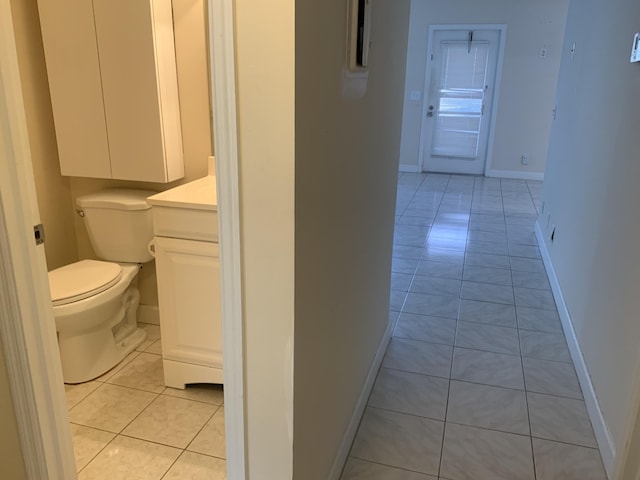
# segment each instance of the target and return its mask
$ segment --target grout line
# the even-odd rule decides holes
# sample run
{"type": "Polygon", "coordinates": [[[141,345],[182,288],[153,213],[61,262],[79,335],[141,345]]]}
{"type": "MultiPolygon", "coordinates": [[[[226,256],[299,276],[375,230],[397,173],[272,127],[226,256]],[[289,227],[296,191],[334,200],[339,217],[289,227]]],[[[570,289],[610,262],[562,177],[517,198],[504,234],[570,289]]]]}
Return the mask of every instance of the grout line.
{"type": "Polygon", "coordinates": [[[182,450],[181,452],[176,458],[162,475],[160,478],[160,480],[164,479],[169,472],[178,461],[184,454],[186,450],[182,450]]]}
{"type": "MultiPolygon", "coordinates": [[[[533,442],[533,431],[531,423],[531,416],[530,412],[528,394],[527,379],[525,374],[524,363],[524,359],[521,352],[520,358],[521,360],[521,366],[525,391],[525,399],[527,411],[527,417],[530,435],[531,454],[533,470],[534,475],[534,479],[537,479],[537,475],[535,461],[535,456],[533,442]]],[[[518,340],[519,338],[519,330],[518,332],[518,340]]]]}
{"type": "Polygon", "coordinates": [[[188,443],[184,450],[187,450],[192,444],[198,436],[202,432],[217,413],[220,410],[221,406],[217,407],[219,408],[216,408],[206,421],[204,422],[202,426],[188,443]]]}
{"type": "Polygon", "coordinates": [[[157,441],[142,438],[134,436],[130,434],[118,433],[117,437],[127,438],[155,445],[158,445],[182,451],[185,451],[185,448],[177,447],[175,445],[171,445],[157,441]]]}
{"type": "MultiPolygon", "coordinates": [[[[372,405],[368,405],[367,408],[377,410],[388,412],[395,413],[411,417],[426,419],[430,420],[444,424],[446,419],[440,418],[412,413],[404,411],[395,410],[391,408],[381,407],[372,405]]],[[[434,377],[437,378],[442,378],[440,377],[434,377]]]]}
{"type": "MultiPolygon", "coordinates": [[[[529,406],[529,402],[527,392],[527,380],[525,374],[524,363],[520,341],[520,336],[519,325],[517,321],[517,309],[516,311],[516,326],[520,356],[520,363],[525,393],[525,402],[527,414],[527,422],[529,430],[530,450],[534,479],[537,479],[533,441],[532,433],[531,418],[529,406]]],[[[507,242],[509,245],[509,230],[507,226],[507,242]]],[[[511,267],[511,273],[512,285],[513,283],[513,270],[511,267]]],[[[509,257],[510,266],[512,266],[511,257],[509,257]]],[[[503,201],[503,209],[504,207],[504,195],[502,195],[503,201]]],[[[514,290],[514,302],[515,300],[515,288],[514,290]]],[[[505,218],[505,228],[506,226],[506,216],[505,218]]],[[[502,187],[502,180],[501,185],[502,187]]]]}
{"type": "MultiPolygon", "coordinates": [[[[442,439],[440,445],[440,452],[438,466],[438,475],[439,477],[442,471],[442,466],[445,444],[445,439],[447,427],[447,420],[451,390],[451,379],[453,364],[455,348],[456,347],[452,346],[451,355],[449,365],[449,369],[447,391],[445,406],[443,430],[442,431],[442,439]]],[[[456,324],[454,333],[453,344],[455,345],[458,333],[458,320],[460,312],[462,289],[463,284],[461,279],[461,286],[458,301],[456,316],[456,324]]],[[[464,262],[463,260],[461,277],[464,278],[464,262]]],[[[438,206],[437,213],[440,212],[442,201],[438,206]]],[[[466,242],[465,244],[465,258],[466,256],[466,242]]],[[[448,181],[447,186],[448,188],[449,183],[448,181]]]]}
{"type": "Polygon", "coordinates": [[[162,396],[173,398],[181,400],[184,400],[201,404],[208,405],[216,407],[220,407],[224,406],[224,403],[220,403],[220,404],[209,402],[202,400],[190,398],[181,397],[177,395],[172,395],[168,393],[166,393],[170,387],[165,387],[165,391],[164,389],[162,393],[159,394],[162,396]]]}
{"type": "Polygon", "coordinates": [[[424,475],[433,476],[432,474],[422,472],[415,470],[411,470],[406,468],[380,462],[355,456],[352,456],[352,458],[368,463],[379,465],[407,472],[416,473],[420,475],[424,475]]]}
{"type": "Polygon", "coordinates": [[[531,438],[531,434],[526,434],[509,431],[505,430],[501,430],[496,428],[490,428],[482,426],[475,425],[467,423],[463,423],[451,421],[447,421],[446,423],[459,426],[468,427],[488,431],[507,434],[510,435],[515,435],[526,438],[531,438]]]}
{"type": "MultiPolygon", "coordinates": [[[[139,418],[141,414],[147,410],[151,405],[157,401],[161,394],[157,393],[155,398],[144,407],[139,413],[135,415],[133,419],[124,426],[118,433],[119,435],[137,419],[139,418]]],[[[126,388],[131,388],[129,387],[123,387],[126,388]]]]}
{"type": "Polygon", "coordinates": [[[599,453],[599,448],[597,447],[588,446],[581,444],[573,443],[559,440],[546,438],[538,436],[533,436],[532,434],[532,439],[536,439],[566,445],[577,447],[584,448],[596,451],[599,453]]]}
{"type": "MultiPolygon", "coordinates": [[[[108,442],[93,456],[91,458],[81,469],[77,470],[77,473],[79,473],[89,466],[100,454],[101,453],[118,437],[118,434],[114,434],[113,432],[108,432],[114,435],[112,439],[108,442]]],[[[88,428],[92,428],[94,427],[90,427],[88,428]]]]}

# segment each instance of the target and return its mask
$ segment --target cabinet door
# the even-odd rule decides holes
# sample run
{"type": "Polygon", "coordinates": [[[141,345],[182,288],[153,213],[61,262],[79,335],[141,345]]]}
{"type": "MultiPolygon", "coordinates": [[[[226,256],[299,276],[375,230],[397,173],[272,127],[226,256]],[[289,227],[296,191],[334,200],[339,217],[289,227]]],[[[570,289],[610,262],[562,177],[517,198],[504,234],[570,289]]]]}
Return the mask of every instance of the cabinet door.
{"type": "Polygon", "coordinates": [[[163,358],[178,361],[207,366],[222,367],[222,335],[218,244],[188,240],[155,237],[155,247],[163,358]]]}
{"type": "Polygon", "coordinates": [[[111,178],[111,171],[104,110],[92,3],[85,0],[40,0],[38,5],[56,133],[61,171],[63,175],[104,178],[111,178]]]}
{"type": "Polygon", "coordinates": [[[39,10],[62,175],[167,183],[184,177],[184,167],[171,0],[38,0],[39,10]]]}
{"type": "Polygon", "coordinates": [[[164,183],[184,177],[183,162],[171,0],[94,0],[95,23],[111,161],[112,179],[160,182],[164,183]]]}

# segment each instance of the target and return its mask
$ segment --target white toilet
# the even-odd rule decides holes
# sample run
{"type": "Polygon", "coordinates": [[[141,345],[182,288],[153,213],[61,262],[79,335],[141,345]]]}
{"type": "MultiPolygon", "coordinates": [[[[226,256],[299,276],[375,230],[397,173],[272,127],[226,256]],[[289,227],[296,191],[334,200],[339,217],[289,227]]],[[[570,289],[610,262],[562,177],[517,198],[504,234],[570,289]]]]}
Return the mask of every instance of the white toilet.
{"type": "Polygon", "coordinates": [[[63,373],[64,382],[73,384],[89,381],[101,375],[116,365],[146,339],[146,333],[137,327],[136,315],[139,303],[139,293],[137,287],[137,275],[142,263],[152,260],[147,247],[153,236],[153,226],[150,206],[146,202],[146,198],[157,192],[126,189],[109,189],[76,198],[78,213],[82,216],[96,255],[105,261],[83,260],[49,272],[49,280],[63,373]]]}

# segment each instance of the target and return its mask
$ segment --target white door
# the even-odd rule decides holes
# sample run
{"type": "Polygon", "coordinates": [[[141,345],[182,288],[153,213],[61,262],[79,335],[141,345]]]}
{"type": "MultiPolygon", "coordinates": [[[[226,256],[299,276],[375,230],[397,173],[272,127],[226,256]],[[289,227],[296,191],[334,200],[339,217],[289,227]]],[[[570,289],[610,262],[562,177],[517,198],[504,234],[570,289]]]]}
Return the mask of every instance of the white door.
{"type": "Polygon", "coordinates": [[[426,70],[426,90],[421,145],[422,171],[474,174],[484,174],[485,168],[492,105],[501,31],[494,29],[469,29],[460,30],[432,30],[426,70]]]}

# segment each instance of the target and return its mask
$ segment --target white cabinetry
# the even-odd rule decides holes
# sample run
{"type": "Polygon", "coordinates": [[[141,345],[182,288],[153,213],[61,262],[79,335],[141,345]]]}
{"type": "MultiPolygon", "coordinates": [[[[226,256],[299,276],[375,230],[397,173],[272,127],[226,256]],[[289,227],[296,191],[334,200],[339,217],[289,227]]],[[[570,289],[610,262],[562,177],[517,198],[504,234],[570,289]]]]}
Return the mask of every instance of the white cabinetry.
{"type": "Polygon", "coordinates": [[[154,226],[154,244],[156,263],[165,385],[180,389],[191,383],[223,383],[222,328],[219,258],[217,238],[217,208],[215,192],[215,177],[206,177],[147,198],[152,207],[154,226]]]}
{"type": "Polygon", "coordinates": [[[171,0],[39,0],[38,4],[61,169],[63,175],[166,183],[184,177],[184,172],[171,0]]]}
{"type": "Polygon", "coordinates": [[[223,383],[222,372],[222,349],[218,244],[189,240],[155,237],[155,249],[161,322],[161,333],[165,382],[167,386],[182,388],[188,383],[223,383]]]}

